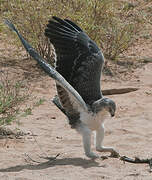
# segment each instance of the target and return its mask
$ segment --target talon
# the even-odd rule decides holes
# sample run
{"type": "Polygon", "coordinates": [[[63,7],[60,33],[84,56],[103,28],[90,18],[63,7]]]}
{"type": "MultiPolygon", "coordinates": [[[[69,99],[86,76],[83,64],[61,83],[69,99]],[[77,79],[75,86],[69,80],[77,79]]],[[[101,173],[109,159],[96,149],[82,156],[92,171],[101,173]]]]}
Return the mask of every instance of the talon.
{"type": "Polygon", "coordinates": [[[88,153],[86,153],[86,156],[92,159],[95,159],[100,157],[96,154],[92,152],[88,153]]]}
{"type": "Polygon", "coordinates": [[[100,158],[103,160],[108,159],[108,157],[106,156],[101,156],[100,158]]]}
{"type": "Polygon", "coordinates": [[[114,149],[113,153],[112,151],[110,157],[112,157],[116,158],[120,157],[120,154],[116,151],[114,149]]]}

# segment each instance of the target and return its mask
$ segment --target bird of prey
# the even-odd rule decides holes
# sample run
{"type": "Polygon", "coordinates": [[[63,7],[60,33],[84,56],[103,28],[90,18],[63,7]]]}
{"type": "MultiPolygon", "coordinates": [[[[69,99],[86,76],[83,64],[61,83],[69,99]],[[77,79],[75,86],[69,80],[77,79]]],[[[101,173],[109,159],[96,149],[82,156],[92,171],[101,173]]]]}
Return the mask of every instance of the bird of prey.
{"type": "Polygon", "coordinates": [[[22,36],[15,27],[9,20],[5,20],[5,22],[9,27],[12,30],[16,32],[22,43],[27,51],[38,63],[41,67],[48,75],[54,79],[56,83],[57,93],[53,100],[54,104],[67,116],[69,123],[71,127],[77,130],[82,136],[83,143],[85,155],[90,158],[96,158],[101,157],[95,153],[91,151],[91,137],[92,131],[96,131],[96,136],[95,140],[96,150],[100,152],[110,152],[112,156],[118,156],[118,153],[111,147],[103,147],[104,129],[104,121],[109,113],[111,116],[115,116],[116,106],[114,101],[106,97],[103,97],[100,87],[100,83],[101,73],[104,63],[104,57],[101,51],[93,40],[91,40],[88,36],[80,27],[70,20],[66,19],[61,19],[57,17],[53,16],[49,21],[45,30],[45,36],[49,38],[55,49],[56,57],[55,68],[48,64],[36,51],[22,36]]]}

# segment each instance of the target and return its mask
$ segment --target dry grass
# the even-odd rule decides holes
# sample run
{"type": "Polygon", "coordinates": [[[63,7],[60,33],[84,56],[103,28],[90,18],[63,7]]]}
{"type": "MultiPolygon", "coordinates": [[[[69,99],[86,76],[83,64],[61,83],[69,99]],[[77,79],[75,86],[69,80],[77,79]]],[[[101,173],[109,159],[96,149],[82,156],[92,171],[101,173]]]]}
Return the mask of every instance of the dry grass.
{"type": "Polygon", "coordinates": [[[73,1],[65,0],[43,0],[45,1],[37,0],[38,1],[32,0],[27,1],[23,0],[6,0],[1,2],[1,13],[4,18],[8,18],[17,26],[20,31],[29,42],[37,49],[40,54],[44,57],[51,63],[53,58],[53,54],[52,49],[48,41],[44,36],[44,29],[49,18],[53,15],[58,16],[62,18],[69,18],[74,21],[82,27],[97,44],[101,47],[106,58],[114,60],[124,51],[130,46],[133,41],[135,36],[140,29],[142,22],[142,17],[140,12],[136,10],[136,5],[129,3],[123,2],[119,0],[114,1],[110,0],[104,0],[100,1],[96,0],[71,0],[73,1]]]}
{"type": "Polygon", "coordinates": [[[16,117],[20,109],[19,104],[20,106],[20,103],[24,101],[24,100],[28,98],[28,92],[26,91],[25,90],[23,94],[22,85],[23,84],[19,81],[18,81],[11,79],[7,71],[1,71],[0,74],[0,125],[5,124],[7,124],[13,121],[16,117]]]}

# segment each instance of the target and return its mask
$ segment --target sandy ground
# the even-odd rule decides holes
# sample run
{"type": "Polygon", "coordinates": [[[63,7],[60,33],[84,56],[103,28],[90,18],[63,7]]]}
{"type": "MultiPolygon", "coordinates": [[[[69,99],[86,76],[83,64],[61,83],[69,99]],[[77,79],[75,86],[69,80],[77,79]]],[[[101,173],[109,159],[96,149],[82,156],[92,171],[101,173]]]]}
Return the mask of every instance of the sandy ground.
{"type": "MultiPolygon", "coordinates": [[[[35,71],[29,72],[29,60],[24,60],[24,64],[21,67],[14,65],[15,61],[10,58],[10,62],[8,64],[10,70],[18,76],[22,74],[28,78],[33,90],[33,94],[38,97],[47,100],[41,105],[34,108],[31,115],[20,118],[19,124],[14,123],[9,127],[14,128],[18,128],[28,133],[19,139],[15,138],[10,139],[6,137],[0,139],[0,180],[99,180],[103,179],[118,180],[152,180],[152,173],[149,172],[149,164],[135,164],[125,163],[117,158],[110,158],[107,153],[98,153],[102,156],[106,156],[109,158],[104,160],[101,159],[91,160],[84,155],[81,137],[75,130],[71,129],[67,122],[66,117],[52,104],[51,99],[56,93],[54,81],[46,76],[39,77],[39,73],[35,71]],[[55,161],[49,160],[59,154],[55,161]],[[36,162],[32,162],[31,158],[36,162]]],[[[118,88],[125,87],[136,87],[140,89],[131,93],[109,96],[117,103],[117,110],[115,118],[109,118],[105,123],[106,134],[104,141],[104,146],[111,146],[118,150],[120,154],[131,157],[150,158],[152,157],[152,87],[152,63],[146,63],[142,67],[132,70],[125,78],[102,76],[102,89],[118,88]]],[[[152,42],[150,38],[147,43],[147,41],[140,39],[137,44],[130,48],[128,55],[134,56],[135,55],[152,57],[152,42]]],[[[12,45],[4,44],[0,43],[0,57],[4,59],[9,57],[13,50],[12,45]],[[8,50],[6,53],[6,47],[8,50]]],[[[125,72],[123,72],[121,76],[125,77],[125,72]]],[[[95,151],[93,144],[92,146],[93,150],[95,151]]]]}
{"type": "MultiPolygon", "coordinates": [[[[124,163],[116,158],[110,158],[103,160],[99,159],[95,160],[88,159],[84,154],[82,145],[81,136],[74,130],[70,128],[64,115],[52,104],[50,100],[55,94],[55,88],[54,81],[48,77],[44,76],[38,81],[30,86],[35,86],[34,91],[35,95],[45,98],[47,100],[42,105],[34,109],[31,115],[20,119],[20,125],[16,126],[24,131],[30,133],[19,139],[10,139],[8,138],[0,139],[0,152],[1,156],[0,167],[0,179],[5,180],[79,180],[91,179],[97,180],[101,179],[122,180],[152,180],[152,175],[149,171],[149,164],[136,164],[124,163]],[[55,157],[58,153],[60,154],[55,161],[48,160],[40,157],[55,157]],[[29,157],[38,162],[33,162],[27,157],[29,157]]],[[[108,118],[105,124],[106,130],[106,135],[104,141],[104,145],[113,147],[118,150],[121,155],[125,155],[131,157],[137,156],[143,158],[148,158],[152,157],[152,147],[151,143],[152,139],[152,87],[152,63],[149,63],[141,68],[136,69],[132,75],[126,81],[115,78],[102,77],[102,87],[103,89],[123,87],[139,87],[138,91],[120,95],[109,96],[117,103],[117,112],[115,118],[108,118]]],[[[99,153],[103,156],[109,154],[99,153]]]]}

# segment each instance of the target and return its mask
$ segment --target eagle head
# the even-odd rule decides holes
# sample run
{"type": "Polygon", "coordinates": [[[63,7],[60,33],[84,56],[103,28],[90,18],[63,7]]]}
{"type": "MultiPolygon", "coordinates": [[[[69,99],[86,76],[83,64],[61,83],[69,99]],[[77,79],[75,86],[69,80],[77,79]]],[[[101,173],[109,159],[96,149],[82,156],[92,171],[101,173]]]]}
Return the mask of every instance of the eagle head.
{"type": "Polygon", "coordinates": [[[115,114],[116,109],[116,105],[114,101],[109,98],[104,97],[96,101],[92,104],[92,109],[94,113],[98,113],[100,111],[105,110],[110,113],[110,114],[112,118],[115,114]]]}

